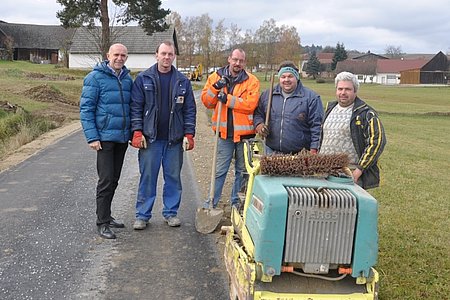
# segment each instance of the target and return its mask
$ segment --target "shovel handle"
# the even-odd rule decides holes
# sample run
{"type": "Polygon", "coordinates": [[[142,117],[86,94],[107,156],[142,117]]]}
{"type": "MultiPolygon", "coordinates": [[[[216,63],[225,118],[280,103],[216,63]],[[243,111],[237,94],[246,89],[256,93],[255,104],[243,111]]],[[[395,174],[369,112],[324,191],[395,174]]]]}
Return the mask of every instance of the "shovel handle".
{"type": "Polygon", "coordinates": [[[214,195],[215,185],[216,167],[217,163],[217,158],[218,146],[220,123],[222,109],[223,103],[219,101],[218,104],[218,111],[216,125],[215,138],[214,142],[213,159],[210,184],[209,203],[210,208],[213,208],[214,195]]]}
{"type": "Polygon", "coordinates": [[[269,124],[270,117],[270,113],[272,102],[273,97],[274,79],[275,76],[273,72],[271,75],[270,84],[269,96],[268,101],[266,113],[265,120],[265,125],[268,126],[269,124]]]}
{"type": "MultiPolygon", "coordinates": [[[[275,75],[273,72],[271,75],[270,82],[270,86],[269,95],[266,112],[265,121],[265,126],[268,127],[270,118],[270,114],[272,103],[273,96],[274,80],[275,75]]],[[[266,149],[265,138],[263,138],[262,141],[263,146],[263,150],[262,151],[264,156],[266,153],[266,149]]]]}

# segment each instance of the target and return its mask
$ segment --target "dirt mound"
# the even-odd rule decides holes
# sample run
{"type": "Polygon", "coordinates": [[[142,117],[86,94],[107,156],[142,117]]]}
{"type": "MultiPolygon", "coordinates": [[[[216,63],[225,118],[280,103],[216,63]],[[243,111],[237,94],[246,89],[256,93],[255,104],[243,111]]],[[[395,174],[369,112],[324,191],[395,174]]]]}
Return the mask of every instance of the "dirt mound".
{"type": "Polygon", "coordinates": [[[72,102],[66,98],[64,94],[57,90],[46,84],[42,85],[41,85],[31,88],[24,92],[25,95],[32,98],[32,99],[36,101],[47,102],[51,102],[53,103],[58,102],[71,105],[76,105],[78,104],[72,102]]]}
{"type": "Polygon", "coordinates": [[[26,77],[30,79],[44,80],[59,81],[63,81],[74,80],[77,79],[73,76],[59,75],[60,74],[54,75],[45,74],[33,72],[28,72],[30,73],[26,73],[26,77]]]}

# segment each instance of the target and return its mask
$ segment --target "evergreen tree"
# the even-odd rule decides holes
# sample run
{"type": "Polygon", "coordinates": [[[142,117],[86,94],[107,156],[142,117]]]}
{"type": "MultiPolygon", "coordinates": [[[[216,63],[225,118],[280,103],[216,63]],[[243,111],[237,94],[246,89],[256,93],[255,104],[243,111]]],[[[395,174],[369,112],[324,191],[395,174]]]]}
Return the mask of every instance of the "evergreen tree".
{"type": "MultiPolygon", "coordinates": [[[[75,28],[83,26],[94,28],[97,22],[101,22],[101,36],[98,44],[103,58],[105,59],[109,48],[111,44],[110,37],[110,20],[108,8],[108,0],[55,0],[64,8],[55,15],[60,19],[62,26],[66,28],[70,27],[75,28]]],[[[112,0],[113,4],[117,7],[120,13],[116,15],[112,23],[113,24],[119,23],[126,24],[132,21],[137,21],[139,25],[143,27],[147,34],[150,35],[156,32],[167,30],[168,26],[164,19],[171,11],[160,8],[161,0],[112,0]]]]}
{"type": "Polygon", "coordinates": [[[315,78],[320,74],[321,64],[317,56],[315,51],[313,51],[307,63],[306,70],[306,72],[308,75],[313,77],[313,79],[317,79],[315,78]]]}
{"type": "Polygon", "coordinates": [[[335,70],[338,62],[346,60],[348,56],[343,43],[341,44],[338,42],[336,46],[336,51],[335,49],[334,55],[332,61],[331,69],[334,70],[335,70]]]}

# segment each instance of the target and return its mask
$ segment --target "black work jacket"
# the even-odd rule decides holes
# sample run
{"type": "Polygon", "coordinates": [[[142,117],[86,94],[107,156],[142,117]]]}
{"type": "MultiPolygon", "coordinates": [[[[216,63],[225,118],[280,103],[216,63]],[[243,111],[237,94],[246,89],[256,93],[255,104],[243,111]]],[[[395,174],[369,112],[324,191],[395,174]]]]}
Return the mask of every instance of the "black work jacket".
{"type": "MultiPolygon", "coordinates": [[[[379,186],[380,178],[380,174],[378,164],[378,160],[386,144],[386,138],[384,129],[376,111],[362,100],[358,96],[355,100],[350,123],[350,128],[352,141],[358,155],[359,159],[357,167],[363,171],[359,183],[365,190],[379,186]]],[[[325,115],[322,124],[323,124],[331,111],[338,103],[337,101],[333,101],[326,104],[325,115]]],[[[321,141],[324,140],[322,136],[321,141]]]]}

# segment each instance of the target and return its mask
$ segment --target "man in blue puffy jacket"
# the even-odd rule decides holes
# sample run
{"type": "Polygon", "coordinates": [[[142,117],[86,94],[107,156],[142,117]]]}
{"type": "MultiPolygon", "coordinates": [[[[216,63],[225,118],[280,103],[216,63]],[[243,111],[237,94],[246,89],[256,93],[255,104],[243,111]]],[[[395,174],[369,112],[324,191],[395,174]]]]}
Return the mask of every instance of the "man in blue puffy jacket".
{"type": "Polygon", "coordinates": [[[137,230],[145,229],[152,215],[152,210],[156,196],[158,175],[162,165],[164,182],[162,197],[163,205],[162,215],[169,226],[174,227],[180,226],[180,221],[177,216],[180,203],[182,190],[181,179],[181,170],[183,162],[183,150],[192,150],[194,146],[194,139],[196,123],[196,106],[190,81],[172,65],[175,58],[175,47],[173,41],[165,41],[156,48],[156,63],[148,69],[140,73],[133,84],[131,102],[131,124],[133,133],[132,146],[139,149],[138,157],[139,161],[140,178],[136,206],[136,218],[133,228],[137,230]]]}
{"type": "Polygon", "coordinates": [[[131,134],[130,127],[130,103],[132,80],[128,70],[124,65],[127,59],[127,48],[121,44],[114,44],[110,47],[106,60],[99,64],[85,77],[80,102],[80,118],[86,139],[91,149],[97,151],[97,171],[99,179],[97,184],[96,199],[97,228],[100,236],[107,239],[115,239],[116,235],[110,228],[123,228],[124,224],[115,220],[111,215],[111,204],[120,176],[125,154],[131,134]]]}
{"type": "Polygon", "coordinates": [[[312,90],[305,87],[300,80],[298,69],[293,62],[287,61],[280,64],[278,72],[279,82],[273,90],[273,98],[270,109],[268,127],[265,123],[270,90],[266,90],[260,97],[258,106],[254,114],[254,124],[256,131],[261,137],[266,138],[266,153],[278,152],[280,153],[293,154],[297,153],[304,149],[317,153],[320,144],[321,124],[323,116],[323,106],[320,96],[312,90]]]}

